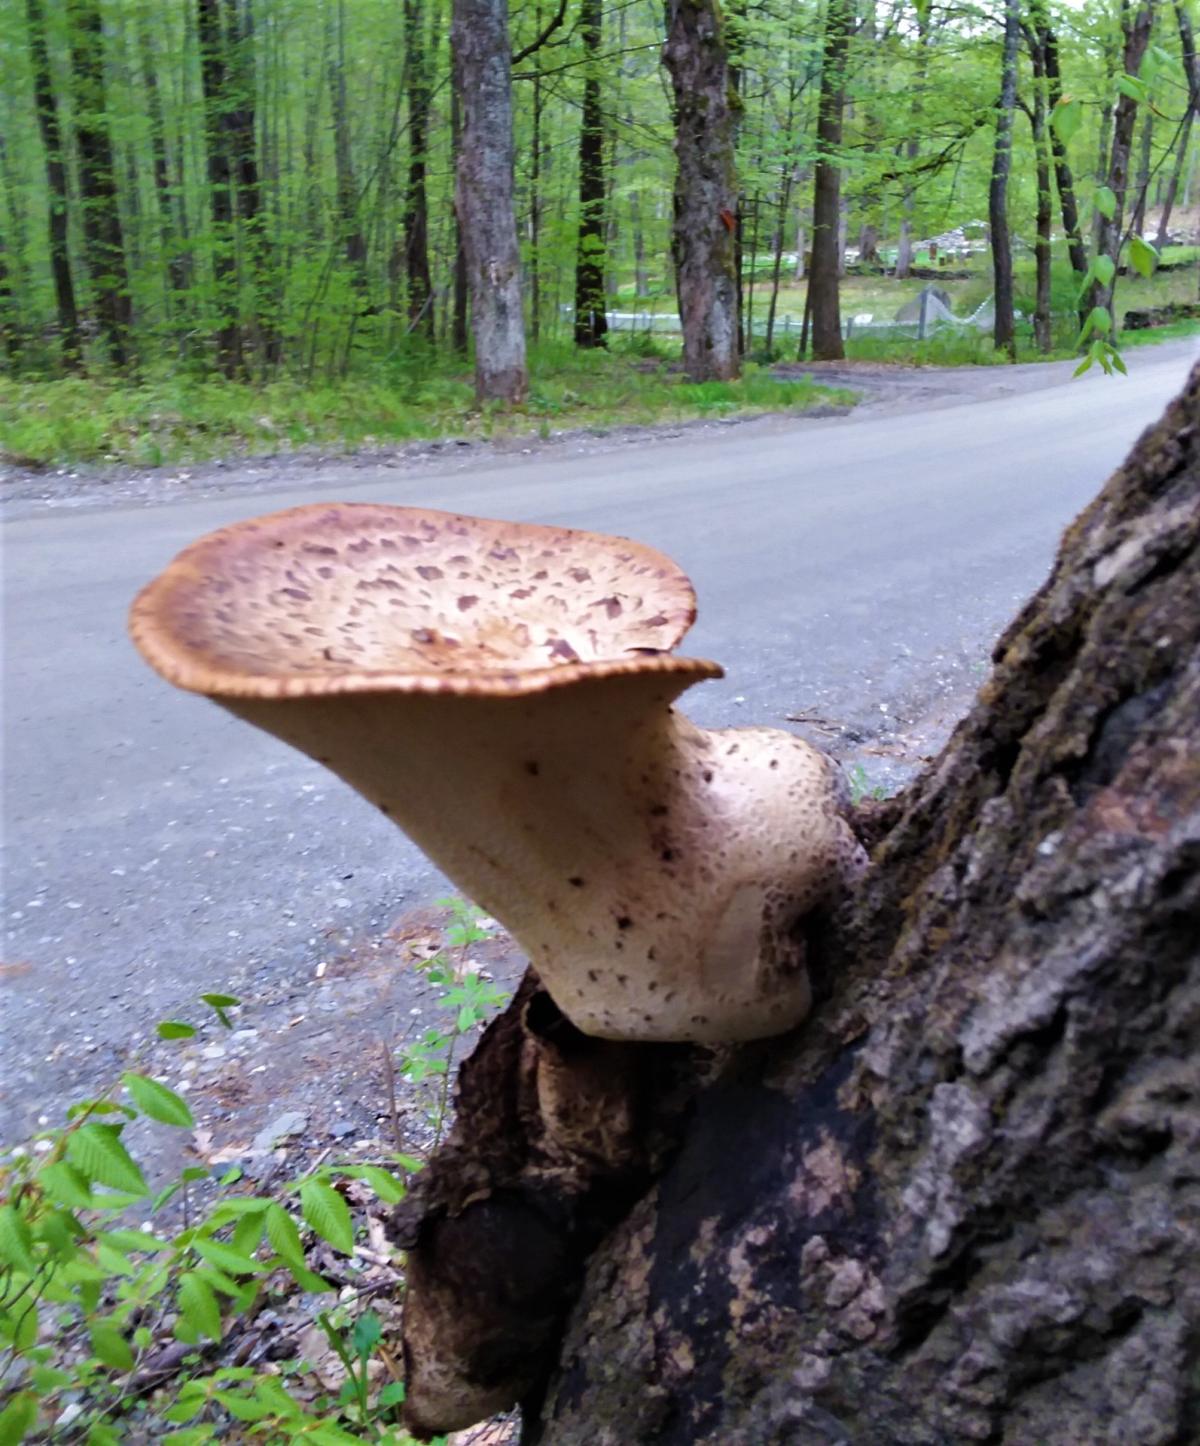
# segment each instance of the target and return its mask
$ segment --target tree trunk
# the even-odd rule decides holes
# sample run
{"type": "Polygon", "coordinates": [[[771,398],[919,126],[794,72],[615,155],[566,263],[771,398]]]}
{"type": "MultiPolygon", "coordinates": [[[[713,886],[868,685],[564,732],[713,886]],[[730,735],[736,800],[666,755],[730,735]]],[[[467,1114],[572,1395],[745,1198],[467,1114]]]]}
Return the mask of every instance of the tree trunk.
{"type": "Polygon", "coordinates": [[[178,326],[178,314],[190,282],[188,257],[176,199],[180,189],[178,180],[172,173],[167,147],[167,135],[157,74],[159,60],[144,15],[138,27],[141,81],[147,100],[150,124],[154,185],[159,217],[159,239],[166,270],[166,313],[169,325],[174,325],[182,344],[183,328],[178,326]]]}
{"type": "Polygon", "coordinates": [[[108,125],[104,77],[103,32],[98,0],[73,0],[70,12],[75,134],[79,157],[79,179],[86,255],[97,319],[113,365],[122,369],[131,361],[132,306],[117,192],[113,150],[108,125]]]}
{"type": "Polygon", "coordinates": [[[430,87],[425,44],[425,17],[421,0],[404,0],[404,18],[407,88],[409,107],[409,165],[404,214],[405,267],[409,326],[432,342],[435,335],[432,279],[428,247],[427,158],[430,109],[430,87]]]}
{"type": "MultiPolygon", "coordinates": [[[[1064,144],[1050,125],[1050,139],[1064,232],[1066,236],[1070,263],[1081,283],[1088,270],[1088,261],[1080,227],[1073,176],[1064,144]]],[[[1048,104],[1051,114],[1063,97],[1057,37],[1046,21],[1044,0],[1040,0],[1033,10],[1036,20],[1038,47],[1043,55],[1047,81],[1048,104]]]]}
{"type": "Polygon", "coordinates": [[[236,263],[236,244],[233,229],[234,190],[229,129],[231,102],[228,92],[227,54],[218,0],[197,0],[197,34],[201,60],[201,79],[204,98],[205,133],[208,178],[213,227],[212,247],[217,331],[216,336],[218,369],[228,378],[238,377],[244,368],[236,263]]]}
{"type": "Polygon", "coordinates": [[[366,241],[362,223],[357,182],[354,167],[349,121],[346,80],[345,39],[345,0],[339,0],[335,14],[330,23],[336,25],[335,43],[332,47],[329,77],[334,125],[334,146],[337,204],[339,228],[352,283],[359,297],[360,307],[365,304],[368,286],[366,241]]]}
{"type": "Polygon", "coordinates": [[[1129,229],[1132,234],[1141,236],[1145,229],[1145,219],[1151,170],[1153,139],[1153,110],[1147,105],[1142,123],[1139,161],[1135,187],[1135,201],[1129,229]]]}
{"type": "Polygon", "coordinates": [[[818,1008],[793,1035],[713,1052],[588,1040],[564,1022],[532,975],[462,1071],[457,1126],[397,1215],[398,1234],[410,1242],[405,1329],[410,1424],[430,1432],[428,1381],[490,1410],[525,1395],[524,1446],[792,1446],[941,1446],[970,1440],[1058,1446],[1191,1443],[1200,1431],[1200,1291],[1200,958],[1194,925],[1200,906],[1200,367],[1179,398],[1065,535],[1052,575],[998,642],[991,679],[939,757],[901,798],[859,808],[857,826],[873,848],[871,870],[843,914],[808,939],[818,1008]]]}
{"type": "Polygon", "coordinates": [[[794,177],[794,171],[788,166],[781,179],[780,195],[776,218],[771,290],[766,331],[765,346],[768,357],[772,355],[778,298],[781,280],[785,231],[790,204],[794,177]]]}
{"type": "Polygon", "coordinates": [[[808,285],[808,307],[811,317],[814,359],[833,360],[844,358],[840,316],[839,278],[842,262],[840,189],[842,161],[838,152],[841,143],[845,92],[845,69],[854,10],[853,0],[828,0],[825,27],[817,126],[817,154],[815,163],[811,261],[808,285]]]}
{"type": "Polygon", "coordinates": [[[576,249],[574,339],[581,348],[606,345],[607,326],[605,280],[605,220],[604,115],[601,103],[599,57],[602,38],[602,0],[581,0],[579,30],[586,60],[579,141],[579,217],[576,249]]]}
{"type": "Polygon", "coordinates": [[[994,344],[998,350],[1006,350],[1011,361],[1017,360],[1014,322],[1012,257],[1007,214],[1008,183],[1011,166],[1013,110],[1016,92],[1017,49],[1019,38],[1019,0],[1006,0],[1000,96],[996,112],[995,136],[989,196],[989,214],[994,282],[994,344]]]}
{"type": "Polygon", "coordinates": [[[1175,9],[1181,44],[1181,53],[1189,99],[1177,146],[1177,152],[1161,213],[1155,245],[1159,250],[1169,242],[1169,224],[1188,151],[1192,124],[1200,103],[1200,67],[1198,69],[1194,32],[1188,12],[1181,0],[1176,0],[1175,9]]]}
{"type": "Polygon", "coordinates": [[[455,86],[461,111],[462,126],[457,158],[456,202],[465,254],[475,349],[476,399],[517,404],[525,398],[527,379],[519,255],[513,201],[513,154],[510,49],[506,0],[453,0],[452,44],[455,86]]]}
{"type": "MultiPolygon", "coordinates": [[[[1128,95],[1122,93],[1116,102],[1112,124],[1112,142],[1106,183],[1116,199],[1112,217],[1100,216],[1097,232],[1096,254],[1110,257],[1114,264],[1113,278],[1106,284],[1096,281],[1090,287],[1086,307],[1089,313],[1096,307],[1104,308],[1109,313],[1111,328],[1110,335],[1115,338],[1117,330],[1113,306],[1116,277],[1115,270],[1121,243],[1123,216],[1127,188],[1129,159],[1138,102],[1128,95]]],[[[1136,78],[1148,44],[1154,20],[1154,5],[1146,0],[1132,17],[1126,15],[1124,31],[1123,72],[1136,78]]]]}
{"type": "Polygon", "coordinates": [[[68,248],[68,202],[67,177],[57,105],[51,77],[42,0],[27,0],[28,33],[33,73],[35,106],[44,147],[48,194],[48,250],[55,291],[58,325],[64,364],[72,370],[81,367],[81,355],[78,316],[68,248]]]}
{"type": "Polygon", "coordinates": [[[671,76],[674,94],[676,174],[674,194],[673,252],[682,331],[684,369],[691,380],[728,380],[738,376],[739,304],[736,249],[737,195],[734,155],[734,124],[724,32],[717,0],[667,0],[667,39],[662,59],[671,76]]]}
{"type": "Polygon", "coordinates": [[[1051,242],[1052,210],[1047,92],[1044,49],[1033,36],[1031,46],[1033,73],[1034,107],[1031,120],[1036,161],[1036,184],[1037,188],[1035,256],[1036,278],[1036,297],[1033,321],[1035,344],[1040,352],[1049,353],[1053,346],[1051,308],[1052,252],[1051,242]]]}

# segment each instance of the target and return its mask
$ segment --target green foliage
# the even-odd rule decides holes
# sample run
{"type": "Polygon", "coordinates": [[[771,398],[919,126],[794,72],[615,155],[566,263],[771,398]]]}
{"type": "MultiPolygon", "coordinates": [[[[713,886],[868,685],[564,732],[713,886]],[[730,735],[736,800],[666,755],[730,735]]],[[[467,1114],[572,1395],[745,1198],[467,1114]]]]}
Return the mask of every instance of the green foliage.
{"type": "MultiPolygon", "coordinates": [[[[715,407],[707,394],[693,392],[676,376],[657,369],[645,370],[640,359],[628,353],[579,353],[564,344],[548,344],[534,352],[528,407],[509,415],[477,412],[469,379],[444,368],[417,384],[402,376],[396,384],[347,382],[308,389],[282,381],[260,389],[247,384],[178,377],[132,387],[115,378],[69,378],[37,383],[0,380],[0,453],[10,461],[35,467],[68,462],[122,462],[144,465],[177,464],[240,452],[283,451],[320,442],[367,447],[459,436],[488,436],[535,431],[542,419],[560,429],[679,419],[709,414],[715,407]]],[[[743,382],[731,384],[719,410],[801,409],[831,400],[831,394],[811,382],[772,382],[748,374],[743,382]]],[[[188,1027],[177,1021],[167,1021],[159,1031],[188,1027]]]]}
{"type": "MultiPolygon", "coordinates": [[[[0,1157],[0,1446],[49,1438],[56,1420],[71,1419],[66,1438],[99,1446],[146,1439],[151,1421],[173,1427],[164,1438],[181,1446],[235,1438],[243,1430],[262,1443],[373,1443],[412,1446],[396,1417],[405,1396],[368,1291],[335,1297],[335,1288],[308,1265],[314,1244],[354,1259],[357,1227],[346,1190],[366,1190],[386,1208],[400,1202],[419,1160],[401,1152],[374,1163],[321,1163],[263,1194],[247,1193],[240,1172],[189,1167],[155,1196],[124,1135],[132,1121],[144,1120],[182,1131],[193,1127],[192,1110],[183,1098],[148,1073],[131,1068],[102,1096],[73,1107],[65,1124],[0,1157]],[[243,1319],[299,1290],[314,1299],[310,1317],[345,1372],[340,1391],[296,1389],[309,1370],[300,1360],[288,1368],[227,1364],[221,1346],[243,1319]],[[158,1368],[164,1335],[192,1348],[163,1376],[158,1368]],[[179,1197],[191,1202],[181,1215],[166,1208],[179,1197]],[[143,1226],[135,1230],[125,1223],[134,1205],[143,1226]]],[[[447,1017],[439,1079],[447,1079],[455,1043],[506,1001],[506,995],[466,967],[465,951],[491,937],[473,906],[451,897],[445,947],[423,965],[447,1017]]],[[[227,1027],[234,996],[207,994],[201,998],[227,1027]]],[[[448,1093],[439,1091],[438,1135],[446,1122],[448,1093]]],[[[159,1034],[165,1038],[186,1038],[178,1027],[159,1034]]]]}

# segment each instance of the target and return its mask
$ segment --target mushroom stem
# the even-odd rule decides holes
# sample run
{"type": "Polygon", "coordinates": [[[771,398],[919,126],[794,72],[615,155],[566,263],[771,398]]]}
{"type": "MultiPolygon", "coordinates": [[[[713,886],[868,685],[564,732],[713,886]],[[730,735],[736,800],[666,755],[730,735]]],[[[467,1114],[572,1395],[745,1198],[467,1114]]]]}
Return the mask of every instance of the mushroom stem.
{"type": "Polygon", "coordinates": [[[226,708],[323,762],[395,821],[465,893],[501,921],[527,953],[560,1008],[584,1032],[606,1038],[716,1041],[755,1038],[789,1030],[806,1015],[811,1000],[797,921],[829,896],[859,851],[847,826],[836,815],[829,760],[800,740],[772,729],[701,731],[670,705],[692,679],[670,674],[636,673],[584,679],[572,687],[501,698],[388,693],[281,699],[219,699],[226,708]],[[833,848],[810,849],[812,837],[831,838],[833,848]],[[813,798],[824,800],[815,817],[804,816],[813,798]]]}

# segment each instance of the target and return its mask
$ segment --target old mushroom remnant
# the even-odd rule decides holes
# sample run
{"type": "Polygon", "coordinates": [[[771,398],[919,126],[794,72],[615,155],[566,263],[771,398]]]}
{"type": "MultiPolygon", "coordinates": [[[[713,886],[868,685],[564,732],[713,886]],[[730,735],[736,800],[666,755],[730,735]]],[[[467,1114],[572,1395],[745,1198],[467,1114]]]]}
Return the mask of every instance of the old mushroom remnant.
{"type": "Polygon", "coordinates": [[[765,728],[701,731],[671,706],[686,687],[723,673],[717,664],[671,654],[696,616],[692,585],[670,560],[646,546],[611,536],[398,507],[334,504],[299,507],[219,530],[188,547],[138,596],[130,628],[143,657],[170,682],[208,697],[322,762],[397,822],[447,875],[513,933],[562,1012],[583,1032],[613,1040],[735,1041],[782,1033],[800,1022],[811,1006],[801,919],[835,899],[863,866],[863,853],[842,816],[845,798],[835,764],[801,739],[765,728]]]}

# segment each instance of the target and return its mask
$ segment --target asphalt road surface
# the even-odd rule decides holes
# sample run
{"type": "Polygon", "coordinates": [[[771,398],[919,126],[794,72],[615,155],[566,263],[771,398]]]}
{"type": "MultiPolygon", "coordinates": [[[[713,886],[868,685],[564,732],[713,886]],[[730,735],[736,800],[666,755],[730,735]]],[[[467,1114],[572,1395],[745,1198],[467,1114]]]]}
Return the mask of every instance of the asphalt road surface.
{"type": "Polygon", "coordinates": [[[884,744],[861,758],[886,771],[889,742],[970,696],[998,631],[1047,572],[1059,534],[1182,383],[1195,348],[1173,345],[1136,352],[1129,379],[1065,382],[1059,367],[1009,396],[937,409],[710,429],[592,454],[495,458],[459,469],[334,467],[255,489],[160,505],[28,509],[5,527],[4,792],[6,950],[0,978],[0,1141],[12,1139],[112,1070],[113,1050],[210,988],[250,997],[291,970],[306,974],[332,931],[370,933],[444,888],[436,874],[383,817],[317,766],[205,702],[169,689],[139,660],[125,636],[125,615],[135,591],[195,536],[239,518],[308,501],[339,499],[413,504],[632,535],[676,557],[696,582],[701,614],[685,650],[723,662],[728,678],[698,687],[683,703],[700,724],[786,724],[789,715],[821,720],[816,737],[884,744]]]}

